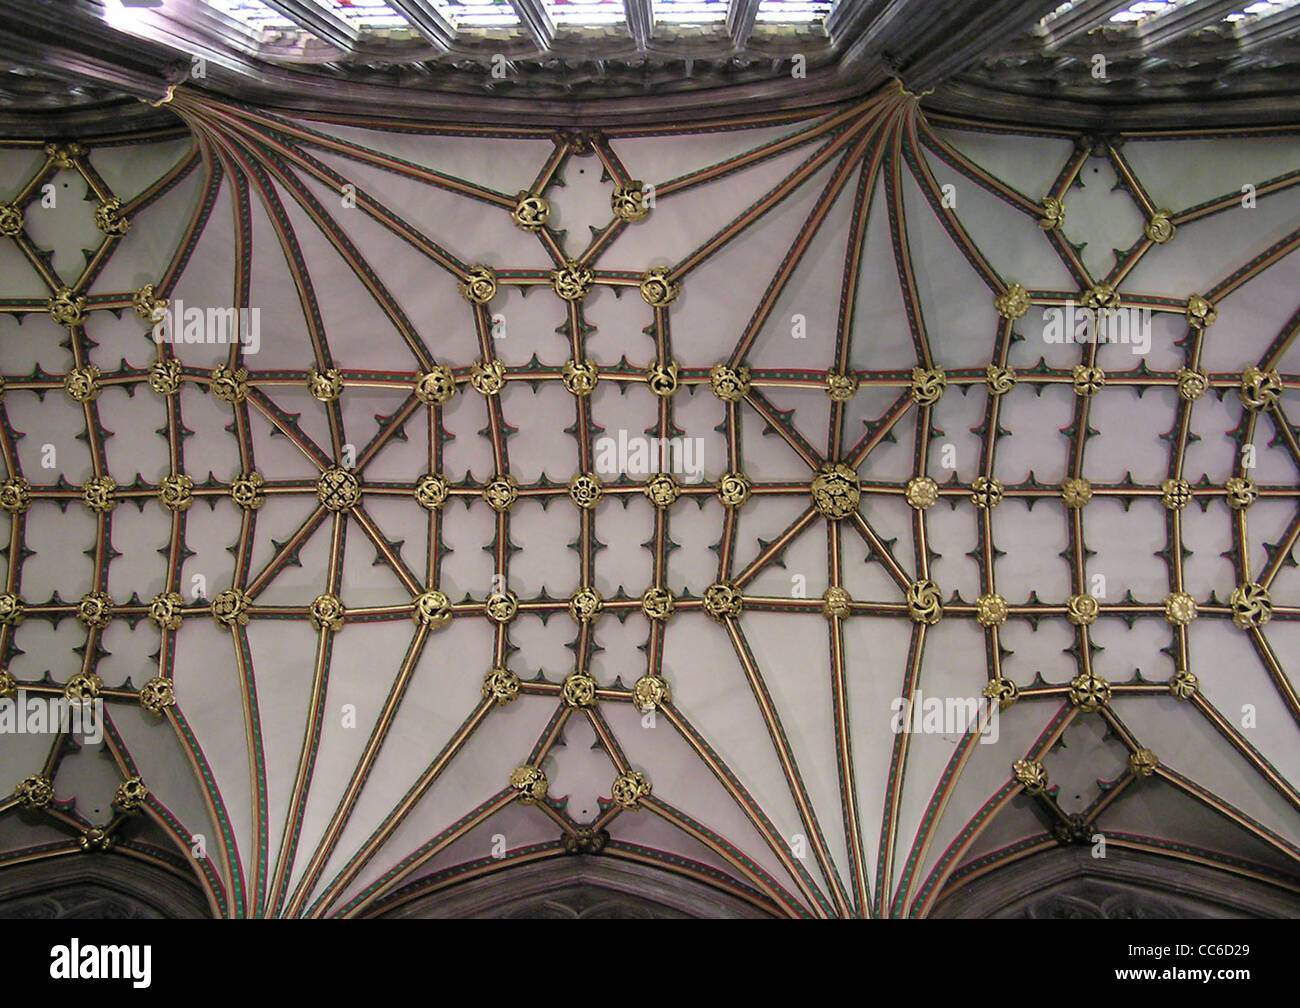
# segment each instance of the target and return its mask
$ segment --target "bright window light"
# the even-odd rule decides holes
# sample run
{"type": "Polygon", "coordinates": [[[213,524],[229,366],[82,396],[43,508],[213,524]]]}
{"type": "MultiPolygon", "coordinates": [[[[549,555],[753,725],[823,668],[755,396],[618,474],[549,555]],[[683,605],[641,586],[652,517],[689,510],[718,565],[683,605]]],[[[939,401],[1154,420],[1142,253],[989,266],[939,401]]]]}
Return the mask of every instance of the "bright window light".
{"type": "Polygon", "coordinates": [[[456,28],[495,27],[519,26],[519,19],[514,9],[507,0],[433,0],[433,5],[444,18],[456,28]]]}
{"type": "Polygon", "coordinates": [[[1192,0],[1141,0],[1117,12],[1108,19],[1113,23],[1122,23],[1137,24],[1151,17],[1163,14],[1192,0]]]}
{"type": "Polygon", "coordinates": [[[1300,0],[1261,0],[1245,6],[1239,11],[1228,14],[1222,19],[1228,23],[1252,20],[1269,16],[1293,6],[1300,0]]]}
{"type": "Polygon", "coordinates": [[[334,0],[332,6],[353,24],[359,28],[394,29],[410,29],[409,22],[390,8],[383,0],[334,0]]]}
{"type": "Polygon", "coordinates": [[[258,0],[207,0],[208,5],[256,31],[298,31],[298,26],[284,15],[258,0]]]}
{"type": "Polygon", "coordinates": [[[552,20],[558,26],[569,28],[596,27],[624,23],[626,18],[622,0],[545,0],[545,7],[552,20]]]}
{"type": "Polygon", "coordinates": [[[725,0],[654,0],[653,11],[656,22],[684,25],[711,25],[725,22],[727,14],[728,4],[725,0]]]}
{"type": "MultiPolygon", "coordinates": [[[[520,27],[521,21],[509,0],[429,0],[430,4],[455,30],[520,27]]],[[[595,29],[627,23],[623,0],[543,0],[544,7],[555,26],[568,30],[595,29]]],[[[343,18],[360,31],[400,31],[412,28],[406,18],[387,0],[311,0],[314,4],[343,18]]],[[[725,24],[730,0],[652,0],[653,18],[658,23],[677,26],[717,26],[725,24]]],[[[302,27],[261,0],[204,0],[207,4],[251,29],[256,34],[293,32],[307,34],[302,27]]],[[[772,26],[820,25],[834,8],[836,0],[761,0],[756,16],[757,22],[772,26]]]]}
{"type": "Polygon", "coordinates": [[[815,0],[762,0],[756,16],[757,23],[796,25],[805,25],[822,23],[834,7],[833,2],[815,2],[815,0]]]}
{"type": "Polygon", "coordinates": [[[1073,2],[1066,2],[1061,4],[1056,8],[1040,19],[1039,24],[1044,26],[1048,24],[1064,13],[1065,13],[1075,6],[1073,2]]]}

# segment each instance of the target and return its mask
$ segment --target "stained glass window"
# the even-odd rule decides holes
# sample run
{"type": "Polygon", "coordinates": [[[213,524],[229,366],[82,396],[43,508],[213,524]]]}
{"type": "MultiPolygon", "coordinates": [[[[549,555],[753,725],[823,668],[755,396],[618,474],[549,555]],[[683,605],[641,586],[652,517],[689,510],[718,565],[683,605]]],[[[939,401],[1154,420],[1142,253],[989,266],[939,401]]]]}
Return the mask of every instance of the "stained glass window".
{"type": "Polygon", "coordinates": [[[401,29],[409,29],[409,22],[399,14],[394,11],[382,0],[333,0],[332,6],[358,28],[401,29]]]}
{"type": "Polygon", "coordinates": [[[494,27],[506,27],[520,24],[519,18],[508,0],[434,0],[434,6],[455,28],[494,27]]]}
{"type": "MultiPolygon", "coordinates": [[[[469,28],[519,25],[519,18],[508,0],[432,0],[432,6],[455,28],[469,28]]],[[[401,30],[410,28],[409,21],[384,0],[313,0],[318,5],[343,17],[359,30],[401,30]]],[[[300,25],[260,0],[206,0],[210,5],[257,31],[301,31],[300,25]]]]}
{"type": "Polygon", "coordinates": [[[626,22],[626,17],[623,3],[619,0],[545,0],[545,7],[556,27],[577,28],[588,26],[603,26],[626,22]]]}
{"type": "Polygon", "coordinates": [[[209,5],[257,31],[268,30],[297,30],[297,25],[289,18],[259,0],[208,0],[209,5]]]}
{"type": "Polygon", "coordinates": [[[676,25],[714,25],[725,23],[728,7],[726,0],[654,0],[653,11],[656,22],[668,23],[676,25]]]}

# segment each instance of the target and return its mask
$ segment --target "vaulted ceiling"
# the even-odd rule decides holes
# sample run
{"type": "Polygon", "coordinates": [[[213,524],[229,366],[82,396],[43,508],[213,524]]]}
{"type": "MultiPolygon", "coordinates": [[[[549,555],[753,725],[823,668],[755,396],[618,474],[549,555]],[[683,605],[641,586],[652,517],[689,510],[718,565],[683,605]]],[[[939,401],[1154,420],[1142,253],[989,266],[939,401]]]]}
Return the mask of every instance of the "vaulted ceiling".
{"type": "MultiPolygon", "coordinates": [[[[110,724],[102,745],[72,734],[1,734],[0,864],[128,857],[195,881],[215,915],[388,915],[506,869],[587,854],[671,872],[775,916],[924,916],[981,880],[1063,846],[1158,857],[1294,894],[1300,887],[1300,706],[1288,657],[1297,651],[1300,440],[1288,419],[1300,381],[1295,258],[1300,239],[1300,137],[1293,128],[1095,132],[1088,124],[1014,128],[941,112],[895,82],[826,107],[717,111],[702,122],[609,115],[587,127],[572,106],[563,125],[414,122],[416,103],[389,119],[344,104],[326,113],[272,111],[220,94],[215,73],[153,94],[147,120],[111,118],[114,99],[91,92],[47,115],[63,125],[95,109],[96,131],[0,141],[0,505],[10,528],[0,612],[1,692],[102,699],[110,724]],[[1069,342],[1058,322],[1077,305],[1124,329],[1120,342],[1069,342]],[[242,342],[217,339],[226,310],[241,323],[242,342]]],[[[1079,3],[1032,28],[1044,46],[1089,10],[1079,3]]],[[[11,115],[18,133],[39,123],[34,100],[11,115]]]]}

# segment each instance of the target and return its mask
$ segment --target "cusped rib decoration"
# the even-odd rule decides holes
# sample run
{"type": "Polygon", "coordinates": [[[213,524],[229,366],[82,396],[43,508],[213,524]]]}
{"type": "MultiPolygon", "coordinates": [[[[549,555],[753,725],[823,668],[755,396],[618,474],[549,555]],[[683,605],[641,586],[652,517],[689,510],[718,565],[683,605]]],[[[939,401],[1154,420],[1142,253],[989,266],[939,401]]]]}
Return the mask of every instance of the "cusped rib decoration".
{"type": "Polygon", "coordinates": [[[1276,640],[1300,615],[1287,573],[1300,531],[1300,444],[1284,410],[1300,378],[1280,369],[1300,329],[1300,313],[1212,355],[1217,330],[1257,283],[1295,265],[1298,169],[1255,182],[1273,237],[1229,262],[1196,235],[1243,206],[1240,184],[1184,209],[1164,209],[1117,137],[1018,136],[926,122],[914,95],[896,86],[813,119],[743,117],[710,126],[724,159],[649,185],[688,130],[468,130],[496,153],[537,167],[529,185],[506,193],[415,153],[465,129],[358,130],[284,118],[177,88],[167,102],[192,137],[190,150],[131,199],[115,193],[94,166],[116,149],[51,143],[33,175],[0,179],[7,280],[42,294],[2,292],[4,359],[1,504],[11,527],[0,619],[6,695],[102,697],[117,788],[109,817],[70,733],[7,757],[3,812],[32,833],[3,851],[3,863],[114,852],[195,875],[217,916],[370,916],[519,863],[581,854],[656,863],[784,917],[923,916],[964,881],[1053,845],[1097,842],[1203,861],[1293,890],[1300,884],[1294,751],[1300,703],[1276,640]],[[278,283],[300,308],[297,324],[260,328],[263,367],[245,327],[227,349],[151,339],[149,328],[194,294],[253,308],[278,283]],[[1095,273],[1069,213],[1086,166],[1108,163],[1142,221],[1107,273],[1095,273]],[[33,237],[45,186],[72,171],[85,180],[102,240],[75,277],[33,237]],[[1155,317],[1152,366],[1125,347],[1043,344],[1038,315],[1073,303],[1155,317]],[[1127,431],[1166,452],[1158,479],[1119,477],[1087,463],[1097,423],[1157,400],[1169,427],[1127,431]],[[95,525],[74,598],[34,591],[31,533],[77,510],[95,525]],[[1163,521],[1164,588],[1134,594],[1111,556],[1107,592],[1084,538],[1093,515],[1147,554],[1142,515],[1163,521]],[[510,226],[517,244],[465,262],[466,234],[427,228],[394,207],[385,179],[510,226]],[[996,744],[964,722],[948,734],[891,730],[892,701],[922,697],[976,697],[967,714],[1000,726],[996,744]],[[1061,591],[1043,598],[1004,566],[1028,528],[1065,530],[1061,591]],[[89,449],[86,472],[37,467],[31,418],[71,410],[89,449]],[[962,136],[982,137],[978,150],[1061,164],[1047,190],[1027,195],[964,151],[962,136]],[[113,254],[146,229],[171,257],[133,289],[102,289],[113,254]],[[702,209],[701,192],[737,212],[686,252],[655,220],[702,209]],[[537,591],[517,569],[540,539],[576,532],[565,570],[537,591]],[[1217,276],[1186,290],[1143,266],[1170,246],[1212,259],[1217,276]],[[599,173],[609,202],[584,247],[566,190],[581,174],[599,173]],[[536,432],[566,437],[573,461],[548,477],[510,441],[536,432]],[[1213,479],[1187,467],[1191,448],[1225,419],[1232,458],[1213,479]],[[346,282],[380,312],[362,331],[340,330],[327,307],[346,282]],[[456,315],[420,317],[402,306],[419,287],[456,292],[456,315]],[[655,440],[645,469],[602,461],[612,442],[643,436],[655,440]],[[1062,280],[1055,286],[1000,272],[1010,247],[1062,280]],[[770,272],[719,285],[721,265],[740,248],[770,272]],[[693,436],[718,448],[690,478],[671,453],[693,436]],[[148,583],[126,583],[112,571],[157,549],[164,559],[148,583]],[[1226,640],[1243,640],[1263,677],[1224,673],[1226,640]],[[1188,567],[1218,526],[1233,568],[1188,567]],[[1179,811],[1194,805],[1242,838],[1232,850],[1179,811]],[[1226,792],[1213,760],[1259,778],[1253,795],[1226,792]],[[1074,805],[1052,777],[1098,777],[1095,798],[1074,805]],[[114,648],[150,634],[151,663],[110,663],[114,648]],[[145,441],[165,437],[167,472],[148,480],[145,441]],[[1253,508],[1284,508],[1262,553],[1253,508]],[[535,328],[544,351],[520,361],[503,349],[535,328]],[[999,448],[1020,439],[1044,450],[1000,467],[999,448]],[[1163,821],[1128,811],[1139,792],[1170,813],[1163,821]],[[838,301],[807,305],[812,270],[838,301]],[[1273,722],[1264,736],[1237,715],[1245,703],[1273,722]],[[57,360],[60,330],[70,354],[62,374],[26,362],[57,360]],[[225,533],[236,531],[227,575],[215,576],[225,533]],[[1066,405],[1060,443],[1049,421],[1048,401],[1066,405]],[[76,624],[73,659],[57,648],[76,624]]]}

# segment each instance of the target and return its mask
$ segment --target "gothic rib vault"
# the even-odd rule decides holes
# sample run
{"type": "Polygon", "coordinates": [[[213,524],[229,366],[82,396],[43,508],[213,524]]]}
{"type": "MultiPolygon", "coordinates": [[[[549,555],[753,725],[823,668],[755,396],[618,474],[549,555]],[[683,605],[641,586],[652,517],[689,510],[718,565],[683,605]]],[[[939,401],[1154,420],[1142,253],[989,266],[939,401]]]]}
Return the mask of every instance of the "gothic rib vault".
{"type": "Polygon", "coordinates": [[[923,916],[964,883],[1062,844],[1096,844],[1205,865],[1296,893],[1300,707],[1286,657],[1296,649],[1300,446],[1285,411],[1297,388],[1295,254],[1300,235],[1296,133],[1090,136],[1000,128],[921,113],[914,96],[893,85],[830,113],[765,115],[691,126],[565,131],[289,119],[180,88],[166,104],[184,127],[164,134],[0,145],[2,506],[11,527],[0,626],[10,691],[103,698],[110,722],[102,748],[64,736],[0,735],[12,796],[0,803],[3,864],[87,856],[134,857],[196,881],[219,916],[374,916],[516,865],[585,853],[659,866],[781,916],[923,916]],[[257,307],[256,345],[153,341],[154,312],[186,305],[257,307]],[[1045,341],[1045,315],[1070,303],[1151,316],[1150,348],[1045,341]],[[891,731],[895,698],[972,697],[998,709],[997,735],[891,731]],[[608,472],[610,443],[682,437],[699,446],[702,476],[608,472]]]}

